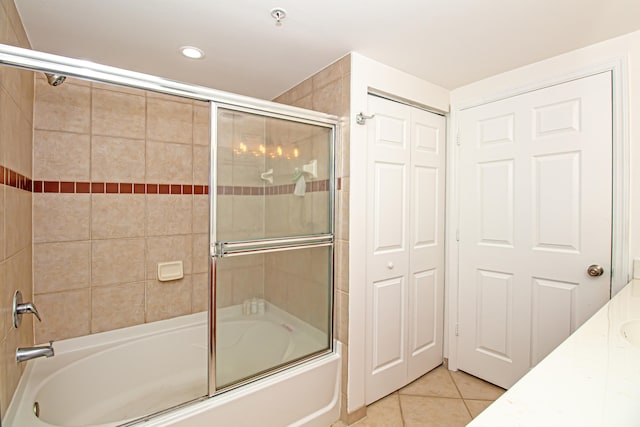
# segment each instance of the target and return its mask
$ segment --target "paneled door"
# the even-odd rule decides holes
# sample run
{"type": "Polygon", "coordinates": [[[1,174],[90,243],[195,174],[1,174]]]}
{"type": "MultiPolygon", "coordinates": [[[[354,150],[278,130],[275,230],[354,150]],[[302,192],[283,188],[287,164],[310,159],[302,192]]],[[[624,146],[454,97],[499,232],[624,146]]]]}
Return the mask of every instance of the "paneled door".
{"type": "Polygon", "coordinates": [[[510,387],[610,299],[610,276],[612,207],[612,89],[610,72],[606,72],[461,111],[460,119],[460,204],[458,365],[460,369],[503,387],[510,387]]]}
{"type": "Polygon", "coordinates": [[[444,117],[416,108],[370,95],[368,106],[374,118],[367,121],[368,148],[367,249],[366,398],[368,404],[402,387],[442,363],[444,263],[444,199],[445,121],[444,117]]]}

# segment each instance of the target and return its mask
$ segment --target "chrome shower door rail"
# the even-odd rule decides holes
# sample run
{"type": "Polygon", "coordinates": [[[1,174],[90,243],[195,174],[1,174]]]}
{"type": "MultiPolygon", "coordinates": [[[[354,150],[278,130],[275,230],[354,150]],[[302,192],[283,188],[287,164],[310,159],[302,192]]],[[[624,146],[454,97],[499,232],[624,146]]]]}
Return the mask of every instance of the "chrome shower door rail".
{"type": "Polygon", "coordinates": [[[303,248],[321,247],[333,245],[334,237],[332,234],[322,234],[324,235],[303,236],[287,238],[222,242],[216,242],[212,248],[212,256],[220,258],[240,255],[252,253],[266,253],[303,248]]]}

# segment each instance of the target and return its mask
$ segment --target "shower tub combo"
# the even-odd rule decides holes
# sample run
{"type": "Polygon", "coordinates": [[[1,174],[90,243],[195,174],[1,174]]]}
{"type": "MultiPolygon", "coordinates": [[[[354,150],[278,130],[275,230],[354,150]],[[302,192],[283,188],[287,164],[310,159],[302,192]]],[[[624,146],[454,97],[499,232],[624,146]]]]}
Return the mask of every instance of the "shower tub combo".
{"type": "MultiPolygon", "coordinates": [[[[167,412],[145,421],[144,426],[201,426],[212,421],[219,425],[256,426],[314,425],[325,427],[338,418],[339,400],[340,348],[332,353],[278,373],[220,396],[179,407],[207,387],[200,368],[207,361],[207,348],[200,343],[206,342],[207,328],[206,312],[62,341],[55,343],[56,356],[50,359],[40,359],[29,362],[16,394],[20,399],[12,404],[5,420],[8,426],[35,427],[113,427],[139,420],[146,415],[163,411],[167,412]],[[144,365],[144,370],[135,368],[144,365]]],[[[240,306],[230,307],[221,315],[220,327],[222,339],[219,357],[228,360],[226,366],[251,365],[258,369],[283,364],[322,345],[321,337],[313,328],[274,306],[268,304],[264,315],[250,316],[243,315],[240,306]],[[267,360],[258,349],[261,340],[271,343],[267,360]]]]}
{"type": "Polygon", "coordinates": [[[21,427],[107,427],[128,425],[198,427],[205,425],[262,426],[326,426],[339,419],[341,347],[333,338],[334,150],[337,121],[333,116],[166,80],[152,76],[0,44],[0,64],[46,73],[50,85],[65,88],[63,76],[67,76],[209,102],[211,146],[209,194],[209,310],[197,313],[54,342],[55,357],[29,360],[3,419],[3,425],[21,427]]]}

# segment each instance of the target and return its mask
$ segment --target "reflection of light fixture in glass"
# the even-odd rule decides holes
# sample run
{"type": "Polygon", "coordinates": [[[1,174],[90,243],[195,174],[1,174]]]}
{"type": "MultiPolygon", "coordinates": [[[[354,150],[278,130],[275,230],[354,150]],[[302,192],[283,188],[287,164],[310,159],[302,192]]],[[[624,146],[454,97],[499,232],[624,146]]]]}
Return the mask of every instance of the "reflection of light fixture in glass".
{"type": "Polygon", "coordinates": [[[281,147],[279,145],[276,150],[278,155],[278,156],[282,156],[283,152],[281,147]]]}
{"type": "Polygon", "coordinates": [[[298,148],[294,148],[293,153],[293,154],[296,159],[299,155],[299,151],[298,148]]]}
{"type": "Polygon", "coordinates": [[[267,153],[266,152],[266,149],[264,145],[260,144],[259,147],[259,152],[263,154],[267,153]]]}
{"type": "Polygon", "coordinates": [[[244,143],[240,143],[240,151],[244,153],[248,152],[247,151],[247,147],[244,143]]]}

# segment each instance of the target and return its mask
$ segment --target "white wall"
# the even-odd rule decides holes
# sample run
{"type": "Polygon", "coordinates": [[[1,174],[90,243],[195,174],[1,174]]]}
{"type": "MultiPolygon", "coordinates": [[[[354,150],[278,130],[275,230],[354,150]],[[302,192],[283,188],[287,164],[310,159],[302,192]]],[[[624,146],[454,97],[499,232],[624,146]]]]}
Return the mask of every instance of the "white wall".
{"type": "MultiPolygon", "coordinates": [[[[630,272],[630,261],[634,258],[640,258],[640,74],[640,31],[638,31],[485,79],[451,91],[450,135],[448,149],[448,191],[450,195],[447,215],[448,247],[447,260],[450,266],[446,285],[450,296],[448,304],[449,311],[448,318],[449,324],[456,323],[457,291],[457,254],[453,237],[457,226],[455,182],[456,150],[454,137],[457,126],[457,113],[463,108],[587,75],[598,70],[613,68],[614,80],[614,147],[614,170],[623,171],[613,178],[618,181],[620,190],[614,209],[628,222],[628,226],[620,221],[614,229],[614,250],[617,260],[614,266],[614,293],[618,291],[628,279],[630,272]]],[[[455,337],[450,334],[448,354],[451,368],[456,369],[455,337]]]]}
{"type": "Polygon", "coordinates": [[[350,197],[349,304],[348,391],[347,411],[351,413],[365,405],[365,333],[366,223],[361,219],[366,217],[366,164],[367,148],[366,127],[355,124],[355,115],[360,112],[367,114],[367,95],[369,91],[388,94],[394,97],[427,107],[445,113],[449,108],[449,92],[445,89],[365,57],[353,52],[351,58],[350,145],[351,149],[350,160],[350,197]]]}

